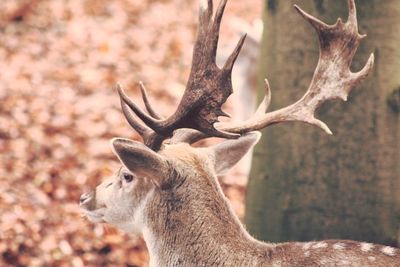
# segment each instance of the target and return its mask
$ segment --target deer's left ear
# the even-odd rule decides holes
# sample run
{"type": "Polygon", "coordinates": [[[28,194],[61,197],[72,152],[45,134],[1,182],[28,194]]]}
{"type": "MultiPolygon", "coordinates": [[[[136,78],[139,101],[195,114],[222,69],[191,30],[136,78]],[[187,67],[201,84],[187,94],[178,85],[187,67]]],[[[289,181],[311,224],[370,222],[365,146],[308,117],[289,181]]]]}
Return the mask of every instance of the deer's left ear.
{"type": "Polygon", "coordinates": [[[227,140],[221,143],[207,149],[209,154],[214,160],[215,168],[217,175],[223,175],[239,161],[259,140],[261,136],[261,132],[250,132],[234,140],[227,140]]]}
{"type": "Polygon", "coordinates": [[[164,158],[141,143],[127,139],[121,138],[113,138],[111,142],[113,150],[123,165],[130,171],[135,174],[139,177],[147,177],[151,179],[158,184],[160,184],[167,169],[167,165],[164,158]]]}

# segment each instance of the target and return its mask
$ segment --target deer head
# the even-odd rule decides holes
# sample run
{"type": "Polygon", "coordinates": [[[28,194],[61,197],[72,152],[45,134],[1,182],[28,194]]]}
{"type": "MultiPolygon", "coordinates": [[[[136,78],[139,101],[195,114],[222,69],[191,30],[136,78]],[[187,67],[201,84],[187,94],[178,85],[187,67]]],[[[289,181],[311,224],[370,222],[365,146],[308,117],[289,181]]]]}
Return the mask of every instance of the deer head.
{"type": "Polygon", "coordinates": [[[209,196],[208,192],[221,191],[217,183],[216,176],[224,173],[230,168],[235,165],[258,140],[261,135],[257,132],[252,132],[244,135],[235,140],[228,140],[214,146],[206,148],[194,148],[187,144],[180,144],[166,145],[161,151],[155,152],[139,142],[118,138],[112,139],[111,144],[114,152],[123,165],[115,175],[102,183],[93,191],[81,196],[81,206],[88,219],[94,222],[106,222],[114,225],[128,232],[142,233],[144,224],[150,215],[147,209],[155,209],[165,201],[161,198],[171,193],[175,194],[179,191],[183,191],[186,198],[195,196],[199,201],[202,197],[200,191],[209,196]],[[192,195],[186,195],[187,191],[198,191],[192,195]]]}
{"type": "MultiPolygon", "coordinates": [[[[297,121],[315,125],[331,135],[329,127],[314,116],[316,109],[326,101],[334,99],[346,100],[351,89],[365,79],[373,67],[374,58],[372,54],[365,67],[355,74],[349,70],[352,59],[361,41],[366,36],[358,34],[355,0],[348,0],[349,16],[345,24],[339,18],[335,25],[328,25],[306,13],[297,6],[294,7],[304,19],[308,21],[318,34],[320,43],[320,58],[310,85],[303,97],[292,105],[270,112],[266,112],[271,99],[270,87],[266,79],[265,97],[254,115],[246,121],[239,123],[218,123],[218,116],[229,116],[220,109],[232,92],[231,75],[232,69],[247,36],[242,37],[222,68],[216,65],[216,53],[218,44],[220,24],[227,0],[222,0],[213,16],[213,0],[200,0],[199,30],[194,49],[191,71],[185,92],[175,113],[168,118],[164,118],[157,113],[150,104],[145,87],[140,83],[143,99],[147,112],[143,111],[127,96],[118,84],[117,89],[120,96],[122,110],[128,122],[143,138],[143,143],[117,137],[111,141],[113,151],[122,164],[121,169],[91,192],[81,196],[81,207],[85,215],[93,222],[106,222],[128,232],[143,233],[150,249],[161,251],[162,244],[169,244],[169,251],[175,249],[182,254],[186,253],[176,243],[192,247],[202,243],[206,248],[217,239],[223,240],[223,245],[234,242],[238,247],[246,240],[252,240],[244,230],[226,202],[216,177],[235,165],[258,140],[261,135],[258,131],[272,124],[290,121],[297,121]],[[192,143],[208,137],[218,137],[227,139],[212,147],[198,148],[191,147],[192,143]],[[178,235],[178,230],[185,231],[186,237],[178,235]]],[[[246,250],[250,247],[258,249],[264,246],[254,242],[251,246],[243,245],[241,250],[246,250]]],[[[198,256],[190,255],[193,259],[198,256]]]]}

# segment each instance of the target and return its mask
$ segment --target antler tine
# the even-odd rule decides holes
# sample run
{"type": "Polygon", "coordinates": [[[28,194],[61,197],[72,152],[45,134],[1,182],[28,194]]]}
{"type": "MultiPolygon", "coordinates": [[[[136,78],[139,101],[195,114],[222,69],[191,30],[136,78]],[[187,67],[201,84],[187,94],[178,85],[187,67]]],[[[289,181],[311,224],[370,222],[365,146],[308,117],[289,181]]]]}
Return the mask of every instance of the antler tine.
{"type": "Polygon", "coordinates": [[[349,13],[347,22],[351,24],[357,31],[358,33],[358,28],[357,15],[355,1],[353,0],[348,0],[349,13]]]}
{"type": "Polygon", "coordinates": [[[199,14],[199,29],[206,29],[209,25],[212,19],[213,9],[213,1],[211,0],[202,0],[198,3],[200,3],[199,14]]]}
{"type": "Polygon", "coordinates": [[[207,60],[211,63],[215,63],[218,44],[220,27],[222,19],[227,2],[227,0],[221,0],[217,9],[214,19],[212,18],[213,12],[213,0],[200,0],[199,26],[199,31],[198,36],[195,47],[195,51],[198,50],[204,50],[201,52],[205,53],[205,58],[193,58],[193,63],[198,60],[207,60]]]}
{"type": "Polygon", "coordinates": [[[211,51],[210,51],[212,58],[215,63],[216,57],[218,44],[219,40],[219,36],[220,26],[227,2],[227,0],[221,0],[217,9],[212,27],[211,36],[211,43],[210,47],[211,51]]]}
{"type": "MultiPolygon", "coordinates": [[[[154,150],[158,150],[166,137],[158,133],[148,125],[154,126],[155,123],[158,123],[156,112],[150,117],[139,108],[125,93],[118,83],[116,87],[119,94],[121,103],[121,107],[124,115],[131,127],[139,133],[143,139],[145,145],[154,150]],[[146,126],[141,125],[133,115],[132,112],[136,114],[143,122],[145,122],[146,126]],[[154,122],[152,125],[152,123],[148,123],[149,121],[154,122]]],[[[144,86],[141,83],[140,85],[142,92],[143,99],[145,103],[147,110],[153,110],[148,100],[146,90],[144,86]]]]}
{"type": "Polygon", "coordinates": [[[271,100],[271,92],[270,85],[268,79],[265,79],[265,95],[263,100],[260,104],[255,113],[255,116],[263,116],[264,114],[267,110],[270,104],[271,100]]]}
{"type": "Polygon", "coordinates": [[[294,5],[294,7],[304,19],[308,21],[317,31],[322,31],[328,29],[330,26],[317,18],[314,18],[316,17],[310,15],[301,9],[298,5],[294,5]]]}
{"type": "Polygon", "coordinates": [[[210,40],[207,40],[213,20],[212,16],[213,16],[213,0],[200,0],[199,3],[200,4],[199,9],[199,23],[197,37],[194,47],[193,54],[192,62],[192,66],[200,65],[203,60],[205,60],[208,62],[212,61],[212,58],[208,54],[206,43],[210,40]],[[202,55],[201,57],[195,56],[201,53],[202,55]]]}
{"type": "Polygon", "coordinates": [[[160,120],[162,119],[161,115],[158,114],[153,108],[150,103],[147,91],[143,83],[143,82],[140,81],[139,84],[142,96],[143,101],[145,105],[146,109],[151,116],[156,119],[160,120]]]}
{"type": "Polygon", "coordinates": [[[215,34],[219,34],[219,29],[222,19],[227,2],[227,0],[221,0],[219,4],[218,9],[217,9],[214,21],[214,32],[215,34]]]}
{"type": "Polygon", "coordinates": [[[370,73],[373,68],[374,64],[374,54],[371,54],[365,66],[360,71],[355,73],[351,73],[351,76],[355,85],[357,85],[363,81],[370,73]]]}
{"type": "Polygon", "coordinates": [[[225,70],[232,72],[233,67],[238,57],[246,39],[247,35],[248,34],[244,34],[240,39],[236,47],[232,53],[227,60],[223,68],[225,70]]]}
{"type": "Polygon", "coordinates": [[[139,123],[132,114],[131,111],[127,105],[121,99],[121,107],[124,115],[128,122],[134,130],[135,130],[142,136],[146,135],[146,133],[150,131],[150,128],[144,126],[139,123]]]}
{"type": "MultiPolygon", "coordinates": [[[[163,139],[163,137],[155,132],[153,130],[146,126],[141,125],[136,119],[133,115],[131,109],[127,104],[123,98],[121,96],[120,101],[122,110],[125,117],[129,124],[134,130],[138,132],[141,137],[143,138],[144,144],[153,149],[158,150],[162,143],[163,139]]],[[[117,84],[117,90],[122,91],[121,87],[117,84]]]]}
{"type": "Polygon", "coordinates": [[[132,114],[132,112],[126,103],[121,99],[121,107],[124,115],[126,119],[132,128],[139,133],[139,134],[143,139],[144,144],[150,148],[157,150],[160,148],[162,143],[165,138],[162,136],[158,134],[151,129],[147,127],[140,124],[135,118],[132,114]]]}
{"type": "Polygon", "coordinates": [[[152,117],[147,114],[142,110],[126,95],[124,91],[120,85],[117,85],[117,89],[121,99],[141,120],[150,128],[157,133],[161,135],[163,135],[169,137],[173,130],[171,126],[171,118],[164,120],[159,120],[152,117]]]}

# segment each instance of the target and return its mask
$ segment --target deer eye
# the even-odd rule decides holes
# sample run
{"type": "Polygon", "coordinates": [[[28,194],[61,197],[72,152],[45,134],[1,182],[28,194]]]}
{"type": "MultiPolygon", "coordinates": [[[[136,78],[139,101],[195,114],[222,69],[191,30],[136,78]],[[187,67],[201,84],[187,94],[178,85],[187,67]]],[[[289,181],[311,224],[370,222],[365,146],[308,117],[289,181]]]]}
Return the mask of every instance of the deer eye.
{"type": "Polygon", "coordinates": [[[124,173],[123,176],[124,181],[128,183],[130,183],[134,178],[134,176],[133,175],[128,173],[124,173]]]}

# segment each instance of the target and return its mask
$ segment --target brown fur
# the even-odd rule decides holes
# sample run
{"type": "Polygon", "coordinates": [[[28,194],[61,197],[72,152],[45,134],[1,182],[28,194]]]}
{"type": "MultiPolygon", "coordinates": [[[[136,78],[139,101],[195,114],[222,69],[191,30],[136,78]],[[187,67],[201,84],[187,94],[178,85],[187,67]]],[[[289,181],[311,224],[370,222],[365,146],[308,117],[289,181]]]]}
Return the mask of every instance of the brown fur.
{"type": "Polygon", "coordinates": [[[151,182],[152,178],[138,178],[134,189],[122,198],[125,203],[107,204],[107,198],[115,199],[106,192],[111,186],[107,187],[111,182],[118,186],[119,180],[118,176],[109,179],[97,187],[95,197],[90,201],[83,204],[84,208],[94,210],[106,206],[114,211],[107,218],[103,220],[129,232],[139,232],[143,233],[150,252],[150,266],[283,266],[374,266],[391,267],[400,266],[400,251],[394,248],[351,241],[331,240],[316,242],[294,242],[278,244],[263,243],[252,238],[245,230],[233,212],[218,183],[213,166],[215,161],[205,149],[196,149],[183,144],[167,146],[160,154],[166,159],[169,168],[167,176],[162,179],[162,183],[157,186],[151,182]],[[137,231],[132,230],[129,220],[140,221],[137,231]]]}
{"type": "Polygon", "coordinates": [[[262,243],[252,238],[244,229],[234,214],[222,193],[215,176],[207,167],[206,160],[196,157],[194,153],[188,153],[188,146],[185,153],[180,149],[169,151],[165,154],[174,155],[178,157],[173,164],[180,174],[178,180],[184,180],[180,187],[167,191],[157,191],[152,200],[145,211],[148,217],[148,225],[154,234],[158,244],[153,249],[159,252],[158,258],[160,266],[388,266],[400,266],[400,251],[395,250],[395,256],[386,255],[382,252],[383,246],[375,245],[368,251],[361,251],[361,243],[353,241],[345,241],[331,240],[319,242],[274,244],[262,243]]]}

